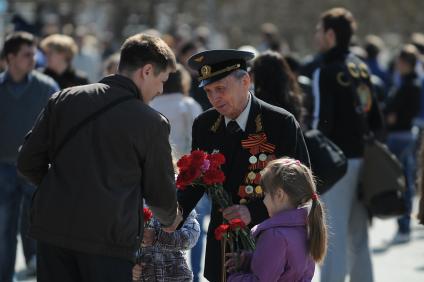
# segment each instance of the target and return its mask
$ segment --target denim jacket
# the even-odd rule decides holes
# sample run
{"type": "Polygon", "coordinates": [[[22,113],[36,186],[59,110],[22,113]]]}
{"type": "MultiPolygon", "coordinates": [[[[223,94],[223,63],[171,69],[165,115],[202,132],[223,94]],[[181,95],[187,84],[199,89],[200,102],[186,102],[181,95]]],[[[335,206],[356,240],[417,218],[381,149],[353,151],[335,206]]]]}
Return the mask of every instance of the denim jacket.
{"type": "Polygon", "coordinates": [[[142,281],[192,281],[193,277],[192,271],[189,268],[185,259],[185,251],[190,249],[195,246],[200,234],[200,227],[198,222],[196,219],[196,212],[193,210],[187,218],[183,226],[178,230],[172,233],[167,233],[162,230],[159,222],[153,218],[151,225],[155,230],[156,236],[156,240],[153,246],[142,247],[142,263],[144,263],[142,274],[142,281]]]}

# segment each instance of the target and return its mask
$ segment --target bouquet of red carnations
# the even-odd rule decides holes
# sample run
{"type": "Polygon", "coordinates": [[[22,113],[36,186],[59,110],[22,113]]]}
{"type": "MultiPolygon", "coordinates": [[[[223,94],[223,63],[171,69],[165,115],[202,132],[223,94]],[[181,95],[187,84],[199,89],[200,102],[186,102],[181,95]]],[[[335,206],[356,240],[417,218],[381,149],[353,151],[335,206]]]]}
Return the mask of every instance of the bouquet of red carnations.
{"type": "Polygon", "coordinates": [[[200,150],[194,150],[191,154],[182,156],[177,163],[179,171],[176,182],[177,188],[183,191],[188,185],[202,186],[206,188],[207,192],[219,206],[223,209],[232,205],[231,199],[224,189],[222,184],[225,180],[225,176],[221,169],[221,165],[225,163],[225,158],[223,154],[216,152],[208,154],[200,150]]]}
{"type": "MultiPolygon", "coordinates": [[[[225,164],[225,159],[224,155],[218,152],[214,152],[210,154],[200,150],[194,150],[191,154],[183,156],[177,163],[179,170],[176,183],[178,189],[183,190],[189,185],[200,186],[204,187],[214,202],[218,204],[222,210],[233,205],[230,195],[224,190],[223,183],[225,180],[225,176],[221,169],[221,165],[225,164]]],[[[229,240],[231,250],[238,250],[239,242],[240,242],[244,250],[254,250],[254,242],[250,235],[250,231],[245,225],[243,221],[239,219],[233,219],[227,224],[226,222],[216,229],[222,229],[222,226],[228,226],[229,233],[222,233],[223,236],[215,236],[219,241],[224,237],[229,240]]]]}

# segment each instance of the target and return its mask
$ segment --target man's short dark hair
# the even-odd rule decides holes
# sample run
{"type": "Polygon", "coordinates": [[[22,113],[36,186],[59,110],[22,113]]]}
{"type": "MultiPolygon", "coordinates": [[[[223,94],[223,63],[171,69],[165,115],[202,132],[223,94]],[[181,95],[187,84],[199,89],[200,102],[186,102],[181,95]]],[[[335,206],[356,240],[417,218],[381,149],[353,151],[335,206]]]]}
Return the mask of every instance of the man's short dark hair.
{"type": "Polygon", "coordinates": [[[344,8],[334,8],[324,12],[320,17],[324,31],[331,29],[334,31],[336,38],[336,45],[342,47],[347,48],[354,33],[356,29],[356,22],[351,12],[344,8]]]}
{"type": "Polygon", "coordinates": [[[1,55],[2,58],[6,58],[7,60],[7,55],[11,54],[15,54],[18,53],[22,45],[29,45],[31,46],[36,44],[35,37],[31,34],[27,32],[14,32],[6,37],[1,55]]]}
{"type": "Polygon", "coordinates": [[[140,33],[130,37],[125,41],[121,48],[120,55],[120,60],[118,70],[120,73],[125,72],[132,72],[148,64],[152,64],[155,69],[155,74],[162,72],[169,68],[174,70],[176,66],[176,61],[174,53],[164,41],[158,37],[140,33]]]}

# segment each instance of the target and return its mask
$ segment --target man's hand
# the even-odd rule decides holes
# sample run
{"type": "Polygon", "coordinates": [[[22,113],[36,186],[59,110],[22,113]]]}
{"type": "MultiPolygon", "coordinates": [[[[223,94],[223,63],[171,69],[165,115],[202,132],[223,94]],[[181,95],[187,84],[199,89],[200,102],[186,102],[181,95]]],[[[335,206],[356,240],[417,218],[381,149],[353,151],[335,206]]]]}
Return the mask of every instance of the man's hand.
{"type": "Polygon", "coordinates": [[[227,208],[223,210],[223,217],[227,220],[229,221],[237,218],[242,220],[246,225],[250,224],[251,220],[250,212],[246,206],[242,205],[234,205],[232,206],[227,208]]]}
{"type": "Polygon", "coordinates": [[[132,269],[132,281],[141,281],[142,270],[143,264],[135,264],[133,268],[132,269]]]}
{"type": "Polygon", "coordinates": [[[179,225],[182,221],[183,220],[182,213],[182,212],[178,206],[177,208],[177,214],[173,224],[171,226],[161,229],[165,232],[170,233],[174,232],[179,225]]]}

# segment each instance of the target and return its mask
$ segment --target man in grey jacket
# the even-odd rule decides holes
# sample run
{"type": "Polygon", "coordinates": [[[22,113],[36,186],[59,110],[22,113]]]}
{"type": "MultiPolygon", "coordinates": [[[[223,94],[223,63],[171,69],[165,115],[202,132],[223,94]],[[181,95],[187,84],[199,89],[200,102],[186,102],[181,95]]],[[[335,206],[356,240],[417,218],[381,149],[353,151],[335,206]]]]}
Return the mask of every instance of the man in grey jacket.
{"type": "Polygon", "coordinates": [[[0,282],[12,282],[14,273],[17,241],[17,234],[20,232],[27,269],[19,273],[20,278],[35,276],[36,258],[36,242],[27,236],[29,216],[29,206],[35,187],[29,183],[18,174],[16,165],[18,154],[18,149],[27,133],[31,128],[43,108],[52,94],[59,90],[57,83],[47,76],[34,70],[36,49],[36,40],[33,35],[26,32],[14,32],[7,36],[1,55],[7,63],[7,70],[0,74],[0,282]]]}
{"type": "Polygon", "coordinates": [[[118,74],[106,77],[96,84],[69,88],[53,95],[22,147],[18,160],[18,170],[38,187],[32,204],[30,235],[38,241],[38,261],[37,278],[39,282],[62,281],[130,281],[134,257],[142,236],[143,218],[141,214],[144,199],[162,225],[170,231],[179,223],[181,216],[177,216],[177,205],[170,145],[168,139],[170,129],[168,120],[146,104],[155,96],[161,94],[169,73],[175,69],[175,57],[170,48],[159,38],[142,34],[138,34],[127,39],[122,46],[118,74]]]}

